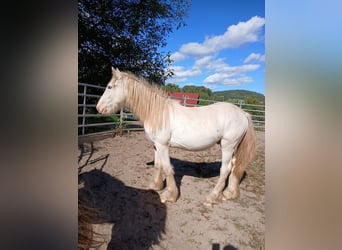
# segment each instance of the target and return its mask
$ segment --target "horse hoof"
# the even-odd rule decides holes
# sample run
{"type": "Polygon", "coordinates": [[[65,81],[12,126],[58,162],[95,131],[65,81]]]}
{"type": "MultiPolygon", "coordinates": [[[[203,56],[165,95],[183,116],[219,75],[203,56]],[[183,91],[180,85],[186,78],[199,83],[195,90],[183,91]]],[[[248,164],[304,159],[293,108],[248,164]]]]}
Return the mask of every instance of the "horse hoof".
{"type": "Polygon", "coordinates": [[[175,203],[177,199],[178,195],[178,192],[173,191],[169,190],[167,190],[163,192],[160,196],[161,203],[165,203],[169,201],[170,202],[175,203]]]}
{"type": "Polygon", "coordinates": [[[209,195],[208,195],[203,203],[205,206],[209,206],[212,207],[212,205],[217,204],[219,202],[221,195],[222,194],[215,195],[217,194],[211,194],[209,195]]]}
{"type": "Polygon", "coordinates": [[[223,193],[222,198],[223,201],[235,199],[239,196],[239,192],[238,190],[232,191],[227,188],[223,193]]]}

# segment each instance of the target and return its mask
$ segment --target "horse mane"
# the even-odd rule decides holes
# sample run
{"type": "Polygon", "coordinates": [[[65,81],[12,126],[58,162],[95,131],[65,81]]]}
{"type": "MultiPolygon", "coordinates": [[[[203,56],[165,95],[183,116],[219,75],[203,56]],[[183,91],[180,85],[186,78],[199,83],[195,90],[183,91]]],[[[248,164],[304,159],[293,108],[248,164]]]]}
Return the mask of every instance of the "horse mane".
{"type": "Polygon", "coordinates": [[[127,96],[126,103],[132,111],[144,124],[146,126],[155,131],[165,128],[169,121],[169,112],[171,99],[167,97],[167,94],[154,84],[149,84],[146,80],[142,78],[138,78],[130,72],[123,72],[125,81],[124,79],[125,88],[127,91],[127,96]]]}

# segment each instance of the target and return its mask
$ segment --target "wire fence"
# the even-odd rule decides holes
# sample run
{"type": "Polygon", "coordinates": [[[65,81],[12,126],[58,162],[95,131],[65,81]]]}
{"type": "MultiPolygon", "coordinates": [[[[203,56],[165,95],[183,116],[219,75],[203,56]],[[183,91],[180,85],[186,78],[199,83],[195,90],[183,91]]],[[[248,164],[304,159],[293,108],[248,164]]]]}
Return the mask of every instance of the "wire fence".
{"type": "MultiPolygon", "coordinates": [[[[78,83],[78,135],[85,135],[94,134],[111,131],[115,132],[118,131],[122,132],[124,131],[143,130],[143,124],[126,108],[121,109],[119,113],[109,116],[103,116],[99,114],[96,109],[96,104],[105,89],[105,87],[95,85],[86,83],[78,83]]],[[[239,102],[233,103],[242,109],[251,114],[253,123],[256,130],[265,131],[265,105],[247,104],[242,100],[237,101],[239,102]]],[[[195,105],[197,106],[208,105],[219,101],[200,99],[191,99],[185,95],[183,98],[172,98],[182,100],[183,106],[187,106],[188,100],[192,100],[202,105],[195,105]]]]}

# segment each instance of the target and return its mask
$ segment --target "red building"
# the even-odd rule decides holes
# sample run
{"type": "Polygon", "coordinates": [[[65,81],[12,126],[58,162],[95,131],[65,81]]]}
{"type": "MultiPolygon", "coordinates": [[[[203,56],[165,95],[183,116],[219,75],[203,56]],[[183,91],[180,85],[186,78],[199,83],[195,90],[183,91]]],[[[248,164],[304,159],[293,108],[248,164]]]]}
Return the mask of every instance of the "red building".
{"type": "Polygon", "coordinates": [[[171,92],[170,91],[169,96],[173,99],[179,100],[180,104],[184,106],[190,107],[194,107],[198,105],[199,93],[195,93],[179,92],[171,92]]]}

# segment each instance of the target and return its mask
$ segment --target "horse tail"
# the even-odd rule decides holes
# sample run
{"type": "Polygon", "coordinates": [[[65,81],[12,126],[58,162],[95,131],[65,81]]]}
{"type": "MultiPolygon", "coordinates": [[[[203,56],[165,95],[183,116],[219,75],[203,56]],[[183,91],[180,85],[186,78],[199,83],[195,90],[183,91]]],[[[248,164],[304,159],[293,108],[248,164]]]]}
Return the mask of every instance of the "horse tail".
{"type": "Polygon", "coordinates": [[[232,172],[240,179],[244,173],[244,171],[250,162],[252,161],[256,154],[256,137],[251,117],[247,112],[248,126],[247,130],[245,133],[243,137],[234,154],[235,160],[234,164],[233,165],[232,172]]]}

